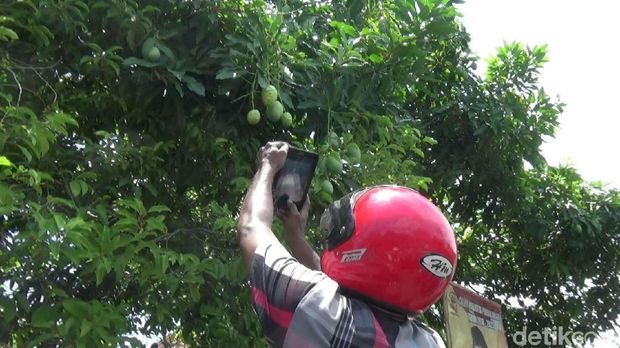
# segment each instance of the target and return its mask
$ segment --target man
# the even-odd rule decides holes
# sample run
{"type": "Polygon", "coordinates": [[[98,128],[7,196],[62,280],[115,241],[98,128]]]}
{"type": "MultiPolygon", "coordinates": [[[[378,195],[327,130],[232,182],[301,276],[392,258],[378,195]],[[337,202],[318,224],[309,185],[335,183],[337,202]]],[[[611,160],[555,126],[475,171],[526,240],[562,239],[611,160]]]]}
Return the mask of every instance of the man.
{"type": "Polygon", "coordinates": [[[286,241],[296,259],[287,252],[272,232],[273,208],[271,188],[274,176],[283,165],[287,157],[288,143],[272,142],[262,147],[257,156],[258,168],[241,209],[238,225],[238,239],[250,274],[253,302],[266,336],[272,346],[283,347],[445,347],[438,334],[412,317],[427,309],[440,298],[453,275],[456,264],[456,245],[452,229],[440,211],[426,199],[411,189],[395,186],[378,186],[352,193],[335,202],[326,210],[321,219],[321,229],[325,234],[327,247],[321,259],[304,239],[304,230],[309,208],[308,199],[300,213],[292,202],[288,201],[287,210],[279,212],[285,228],[286,241]]]}

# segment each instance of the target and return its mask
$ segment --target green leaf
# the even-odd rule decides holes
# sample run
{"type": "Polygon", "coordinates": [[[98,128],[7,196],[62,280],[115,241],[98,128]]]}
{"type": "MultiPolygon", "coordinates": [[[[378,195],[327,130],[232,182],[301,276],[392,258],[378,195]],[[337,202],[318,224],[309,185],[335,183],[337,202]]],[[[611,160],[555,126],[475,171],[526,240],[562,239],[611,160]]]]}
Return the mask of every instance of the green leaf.
{"type": "Polygon", "coordinates": [[[125,217],[116,222],[114,225],[115,228],[122,231],[136,231],[138,228],[138,222],[136,218],[134,217],[125,217]]]}
{"type": "Polygon", "coordinates": [[[0,156],[0,166],[5,166],[10,167],[14,166],[12,162],[5,156],[0,156]]]}
{"type": "Polygon", "coordinates": [[[80,195],[81,191],[81,186],[79,181],[75,180],[74,180],[69,183],[69,184],[71,192],[73,195],[73,196],[77,197],[80,195]]]}
{"type": "Polygon", "coordinates": [[[233,79],[239,77],[240,77],[240,73],[230,68],[223,68],[218,71],[216,75],[216,79],[220,80],[227,79],[233,79]]]}
{"type": "Polygon", "coordinates": [[[34,340],[29,340],[27,348],[40,347],[41,345],[39,344],[58,336],[54,333],[46,333],[41,335],[40,335],[33,339],[34,340]]]}
{"type": "Polygon", "coordinates": [[[180,82],[176,80],[174,84],[175,88],[181,97],[184,97],[184,94],[182,86],[180,82]]]}
{"type": "Polygon", "coordinates": [[[154,196],[156,196],[158,195],[158,191],[153,185],[148,182],[147,182],[142,185],[154,196]]]}
{"type": "Polygon", "coordinates": [[[418,148],[413,148],[413,152],[419,156],[419,157],[424,158],[425,156],[423,151],[418,148]]]}
{"type": "Polygon", "coordinates": [[[199,290],[197,286],[190,286],[190,294],[194,302],[198,302],[200,299],[200,295],[199,290]]]}
{"type": "Polygon", "coordinates": [[[148,211],[149,215],[151,213],[168,212],[172,212],[171,211],[167,206],[163,205],[157,205],[150,207],[148,211]]]}
{"type": "Polygon", "coordinates": [[[63,308],[74,317],[79,318],[79,319],[84,318],[88,315],[88,311],[89,307],[87,304],[82,301],[73,299],[65,299],[63,302],[63,308]]]}
{"type": "Polygon", "coordinates": [[[40,46],[45,46],[43,47],[49,46],[49,45],[54,37],[53,33],[45,26],[43,25],[35,25],[31,27],[31,37],[33,37],[35,42],[40,46]]]}
{"type": "Polygon", "coordinates": [[[9,41],[16,40],[19,38],[16,32],[11,29],[4,26],[0,26],[0,41],[9,41]]]}
{"type": "Polygon", "coordinates": [[[153,62],[138,58],[134,57],[130,57],[124,60],[123,60],[122,64],[127,66],[136,65],[144,67],[154,67],[162,65],[162,63],[160,62],[153,62]]]}
{"type": "Polygon", "coordinates": [[[433,21],[426,26],[426,30],[438,35],[446,35],[451,33],[456,30],[456,27],[451,23],[453,22],[437,21],[433,21]]]}
{"type": "Polygon", "coordinates": [[[81,190],[82,195],[84,195],[88,193],[89,187],[87,183],[85,181],[81,180],[80,179],[79,183],[81,190]]]}
{"type": "Polygon", "coordinates": [[[103,281],[103,279],[106,273],[107,273],[106,270],[105,266],[102,264],[98,264],[96,267],[95,271],[96,281],[96,285],[99,286],[103,281]]]}
{"type": "Polygon", "coordinates": [[[57,287],[53,287],[51,292],[60,297],[64,297],[65,298],[70,296],[61,288],[57,287]]]}
{"type": "Polygon", "coordinates": [[[16,21],[13,18],[1,15],[0,16],[0,23],[13,23],[16,21]]]}
{"type": "Polygon", "coordinates": [[[32,325],[35,327],[45,328],[49,328],[53,326],[58,318],[57,317],[55,312],[51,306],[46,304],[44,304],[39,307],[35,309],[32,315],[32,325]]]}
{"type": "Polygon", "coordinates": [[[184,77],[186,72],[184,71],[178,71],[168,68],[167,70],[171,73],[176,77],[178,81],[182,81],[183,77],[184,77]]]}
{"type": "Polygon", "coordinates": [[[30,151],[24,147],[20,145],[17,145],[20,150],[24,156],[26,158],[27,162],[31,162],[33,157],[30,151]]]}
{"type": "Polygon", "coordinates": [[[80,217],[70,219],[66,224],[65,227],[68,230],[84,231],[88,231],[91,230],[91,225],[85,221],[80,217]]]}
{"type": "Polygon", "coordinates": [[[5,324],[11,322],[15,317],[17,313],[16,305],[14,301],[9,298],[1,297],[0,298],[0,308],[2,309],[1,314],[2,312],[2,318],[5,324]]]}
{"type": "Polygon", "coordinates": [[[374,63],[381,63],[383,62],[383,58],[380,55],[376,54],[371,54],[369,57],[370,60],[374,63]]]}
{"type": "Polygon", "coordinates": [[[133,29],[129,29],[126,36],[126,40],[131,50],[135,50],[136,48],[136,42],[135,33],[133,29]]]}
{"type": "Polygon", "coordinates": [[[176,57],[172,50],[167,46],[163,44],[160,42],[159,41],[156,45],[161,51],[169,60],[174,61],[176,60],[176,57]]]}
{"type": "Polygon", "coordinates": [[[431,145],[435,145],[439,143],[433,138],[428,136],[425,136],[422,141],[427,143],[431,145]]]}
{"type": "Polygon", "coordinates": [[[80,331],[80,337],[83,337],[88,334],[93,326],[92,322],[87,320],[83,320],[82,323],[80,331]]]}
{"type": "Polygon", "coordinates": [[[6,185],[0,181],[0,214],[9,214],[14,208],[15,198],[13,193],[10,188],[6,185]]]}
{"type": "Polygon", "coordinates": [[[186,76],[183,76],[183,81],[191,91],[201,96],[205,96],[205,88],[203,84],[194,78],[188,75],[184,75],[186,76]]]}
{"type": "Polygon", "coordinates": [[[105,59],[101,61],[104,63],[114,70],[116,76],[118,76],[120,73],[120,69],[119,65],[115,62],[109,59],[105,59]]]}
{"type": "Polygon", "coordinates": [[[86,55],[81,58],[79,62],[81,64],[79,65],[84,65],[84,64],[93,62],[95,59],[95,58],[89,55],[86,55]]]}
{"type": "Polygon", "coordinates": [[[77,127],[79,126],[76,120],[70,115],[65,113],[59,112],[54,112],[56,113],[46,114],[47,122],[50,129],[65,136],[68,136],[66,128],[67,124],[73,125],[73,126],[77,127]]]}
{"type": "Polygon", "coordinates": [[[266,88],[269,84],[265,78],[262,74],[263,73],[259,73],[258,78],[259,85],[262,89],[266,88]]]}
{"type": "Polygon", "coordinates": [[[396,144],[391,144],[387,146],[387,147],[396,151],[397,151],[402,154],[405,154],[406,151],[405,150],[403,147],[396,144]]]}
{"type": "Polygon", "coordinates": [[[90,43],[84,43],[84,45],[88,47],[92,50],[99,54],[103,52],[103,50],[98,44],[93,42],[88,42],[90,43]]]}
{"type": "Polygon", "coordinates": [[[298,103],[297,108],[300,109],[307,109],[319,107],[321,106],[321,103],[319,101],[312,99],[308,99],[310,100],[301,101],[303,102],[298,103]]]}
{"type": "Polygon", "coordinates": [[[482,135],[482,134],[486,132],[489,128],[486,124],[484,124],[482,125],[474,131],[473,135],[476,136],[482,135]]]}
{"type": "Polygon", "coordinates": [[[336,28],[343,33],[350,36],[355,36],[356,32],[355,28],[352,26],[342,22],[336,21],[332,21],[328,24],[335,28],[336,28]]]}
{"type": "Polygon", "coordinates": [[[168,255],[164,254],[162,254],[161,257],[161,274],[164,275],[166,273],[169,263],[168,255]]]}
{"type": "Polygon", "coordinates": [[[281,90],[279,94],[280,94],[280,97],[284,104],[289,108],[294,110],[294,106],[289,94],[288,91],[282,90],[281,90]]]}
{"type": "Polygon", "coordinates": [[[50,196],[48,196],[47,199],[49,203],[58,204],[68,208],[72,209],[76,208],[74,203],[71,200],[58,197],[50,196]]]}
{"type": "Polygon", "coordinates": [[[164,232],[168,229],[167,228],[164,222],[165,217],[160,215],[161,216],[158,216],[147,219],[147,223],[146,227],[147,231],[157,231],[164,232]]]}

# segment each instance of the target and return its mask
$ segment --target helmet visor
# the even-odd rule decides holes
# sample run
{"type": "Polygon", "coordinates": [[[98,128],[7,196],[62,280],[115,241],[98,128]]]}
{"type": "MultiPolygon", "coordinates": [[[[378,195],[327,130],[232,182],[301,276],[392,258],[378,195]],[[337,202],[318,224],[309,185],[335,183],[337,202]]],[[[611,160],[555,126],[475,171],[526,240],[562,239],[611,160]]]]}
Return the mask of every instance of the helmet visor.
{"type": "Polygon", "coordinates": [[[354,216],[353,214],[356,201],[369,189],[363,189],[351,193],[332,203],[323,213],[320,220],[320,229],[323,236],[327,243],[327,248],[331,249],[339,245],[349,239],[353,233],[355,225],[354,216]]]}

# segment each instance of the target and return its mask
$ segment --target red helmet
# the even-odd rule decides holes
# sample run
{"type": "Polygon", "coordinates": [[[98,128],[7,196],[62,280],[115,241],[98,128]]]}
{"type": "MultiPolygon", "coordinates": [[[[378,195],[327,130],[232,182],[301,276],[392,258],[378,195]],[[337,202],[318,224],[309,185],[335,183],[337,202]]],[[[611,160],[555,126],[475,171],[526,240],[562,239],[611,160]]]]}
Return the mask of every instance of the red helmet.
{"type": "Polygon", "coordinates": [[[330,205],[321,218],[321,228],[326,235],[327,247],[321,259],[322,271],[346,290],[391,309],[409,313],[422,313],[441,297],[452,278],[456,267],[457,257],[456,241],[452,228],[440,210],[427,199],[412,189],[399,186],[377,186],[350,194],[330,205]]]}

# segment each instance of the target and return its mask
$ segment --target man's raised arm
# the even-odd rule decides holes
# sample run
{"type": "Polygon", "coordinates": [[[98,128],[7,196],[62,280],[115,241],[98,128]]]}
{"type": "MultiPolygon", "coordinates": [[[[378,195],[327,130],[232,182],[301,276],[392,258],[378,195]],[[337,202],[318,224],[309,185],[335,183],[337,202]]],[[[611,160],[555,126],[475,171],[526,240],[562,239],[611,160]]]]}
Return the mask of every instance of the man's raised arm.
{"type": "Polygon", "coordinates": [[[310,208],[310,201],[309,196],[307,196],[301,211],[298,211],[297,206],[290,200],[288,200],[286,209],[278,209],[278,215],[283,223],[286,241],[294,257],[306,267],[317,271],[321,271],[320,258],[309,243],[304,239],[306,224],[310,208]]]}
{"type": "Polygon", "coordinates": [[[275,175],[283,166],[287,156],[288,144],[281,142],[270,142],[261,148],[257,156],[258,169],[253,178],[252,183],[246,195],[241,209],[237,227],[237,234],[238,242],[242,251],[247,268],[250,269],[252,257],[257,247],[261,242],[270,240],[280,243],[272,232],[273,212],[272,183],[275,175]]]}

